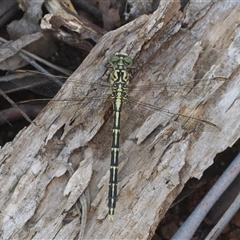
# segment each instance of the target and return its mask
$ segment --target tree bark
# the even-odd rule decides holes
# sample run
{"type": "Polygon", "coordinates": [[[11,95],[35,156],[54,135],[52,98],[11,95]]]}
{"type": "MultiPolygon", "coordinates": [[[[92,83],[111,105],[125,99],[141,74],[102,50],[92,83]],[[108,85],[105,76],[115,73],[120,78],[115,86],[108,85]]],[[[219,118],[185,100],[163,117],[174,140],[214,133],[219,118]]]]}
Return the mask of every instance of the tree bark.
{"type": "Polygon", "coordinates": [[[240,5],[237,1],[199,2],[190,2],[182,11],[178,1],[160,1],[160,7],[151,15],[144,15],[116,30],[105,34],[54,99],[80,99],[79,106],[69,104],[63,101],[60,108],[58,101],[52,101],[28,128],[24,129],[13,141],[8,143],[1,149],[0,156],[1,163],[0,196],[1,212],[0,217],[1,239],[76,239],[84,222],[84,213],[81,221],[75,215],[70,218],[68,210],[73,209],[78,198],[88,200],[86,192],[89,192],[90,207],[88,207],[83,239],[151,239],[158,224],[173,201],[188,180],[193,177],[200,178],[204,170],[213,163],[214,156],[233,144],[239,138],[240,126],[240,102],[239,41],[240,37],[239,18],[240,5]],[[180,113],[207,120],[219,126],[221,131],[186,131],[175,123],[174,119],[163,123],[161,114],[153,109],[146,112],[136,105],[129,111],[123,111],[122,117],[118,195],[117,205],[113,222],[109,222],[107,215],[107,203],[112,121],[109,104],[100,100],[88,102],[89,97],[96,95],[103,89],[96,89],[99,79],[103,77],[106,70],[105,65],[114,52],[127,52],[134,59],[135,68],[132,83],[147,86],[150,82],[158,85],[162,82],[178,83],[184,81],[189,82],[199,78],[206,79],[219,76],[226,77],[227,81],[212,81],[205,87],[195,83],[187,96],[183,89],[177,89],[171,97],[167,98],[168,90],[160,89],[143,93],[135,91],[136,101],[147,102],[143,99],[151,99],[151,104],[167,109],[172,112],[180,113]],[[72,176],[67,169],[67,163],[76,171],[72,176]],[[77,85],[71,84],[76,77],[79,81],[77,85]],[[81,96],[77,95],[81,85],[81,96]],[[89,85],[80,83],[89,81],[89,85]],[[177,98],[185,94],[185,98],[177,98]]]}

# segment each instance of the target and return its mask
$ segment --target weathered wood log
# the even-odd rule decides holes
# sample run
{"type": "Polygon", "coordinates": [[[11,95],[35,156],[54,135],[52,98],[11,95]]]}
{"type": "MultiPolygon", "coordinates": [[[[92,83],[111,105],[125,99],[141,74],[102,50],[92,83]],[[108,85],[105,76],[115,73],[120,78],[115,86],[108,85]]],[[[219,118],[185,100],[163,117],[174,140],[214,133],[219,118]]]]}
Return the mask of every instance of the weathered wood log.
{"type": "Polygon", "coordinates": [[[2,239],[74,239],[78,236],[81,224],[78,217],[67,220],[68,212],[87,189],[91,205],[87,212],[87,221],[83,239],[150,239],[161,219],[186,182],[193,177],[200,177],[205,169],[212,164],[215,155],[234,143],[239,137],[240,127],[239,114],[240,78],[239,65],[239,14],[240,6],[237,1],[219,2],[190,3],[181,12],[179,3],[175,1],[161,1],[158,9],[151,16],[144,15],[124,26],[103,36],[78,69],[60,91],[55,99],[81,99],[78,106],[63,101],[60,108],[58,101],[52,101],[29,127],[23,130],[13,141],[6,144],[0,151],[1,169],[0,190],[0,204],[1,208],[0,221],[2,239]],[[176,82],[184,80],[188,82],[200,78],[204,79],[218,76],[227,77],[226,81],[212,81],[206,86],[193,85],[191,90],[184,98],[176,98],[184,92],[179,88],[172,98],[167,97],[167,90],[161,89],[147,92],[135,92],[136,101],[144,101],[149,98],[153,105],[210,121],[219,126],[222,130],[205,132],[187,131],[177,125],[174,120],[163,123],[161,114],[153,109],[146,111],[137,106],[124,113],[122,118],[118,194],[118,200],[114,220],[110,223],[107,217],[107,198],[109,173],[112,118],[110,113],[111,105],[102,101],[88,101],[89,97],[96,95],[103,89],[96,89],[96,84],[106,71],[105,65],[111,55],[120,51],[128,53],[134,60],[137,68],[132,81],[141,85],[151,82],[158,84],[162,81],[176,82]],[[67,170],[66,163],[70,164],[76,172],[71,177],[67,170]],[[78,92],[82,81],[89,81],[89,85],[82,85],[81,93],[86,92],[79,97],[78,92]],[[70,84],[72,79],[80,79],[77,85],[70,84]]]}

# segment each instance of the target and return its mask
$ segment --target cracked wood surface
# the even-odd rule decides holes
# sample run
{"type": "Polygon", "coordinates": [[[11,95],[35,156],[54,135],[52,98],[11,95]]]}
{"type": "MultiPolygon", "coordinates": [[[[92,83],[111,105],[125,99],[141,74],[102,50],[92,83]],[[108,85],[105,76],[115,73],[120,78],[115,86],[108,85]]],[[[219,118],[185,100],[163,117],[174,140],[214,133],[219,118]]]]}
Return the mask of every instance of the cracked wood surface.
{"type": "MultiPolygon", "coordinates": [[[[203,5],[191,3],[185,7],[184,12],[179,11],[180,7],[177,2],[165,1],[152,15],[144,15],[116,30],[105,34],[70,79],[77,78],[80,86],[82,80],[94,85],[104,74],[106,61],[117,51],[127,52],[135,61],[138,70],[133,75],[133,81],[143,85],[145,81],[153,81],[186,79],[190,81],[194,79],[212,76],[221,76],[229,78],[224,82],[214,82],[196,93],[196,99],[166,99],[161,97],[161,90],[152,97],[149,92],[135,95],[142,101],[151,97],[153,104],[162,106],[172,111],[197,116],[217,124],[222,130],[218,132],[186,132],[171,121],[159,130],[159,115],[154,112],[148,113],[140,112],[140,119],[137,107],[123,115],[121,122],[120,164],[119,171],[118,198],[114,221],[110,223],[107,217],[107,198],[110,158],[110,148],[112,120],[110,110],[111,105],[100,101],[87,103],[85,96],[78,96],[76,86],[65,84],[55,98],[80,98],[82,102],[77,107],[66,104],[56,107],[56,101],[52,101],[28,128],[19,133],[15,139],[4,146],[0,151],[1,172],[0,187],[0,204],[1,208],[0,221],[2,239],[74,239],[78,237],[81,223],[78,216],[69,211],[83,192],[88,190],[90,206],[88,208],[84,239],[150,239],[163,216],[188,179],[194,177],[200,178],[205,169],[212,164],[215,155],[233,144],[239,137],[240,128],[239,117],[240,76],[239,67],[239,41],[240,37],[239,18],[240,4],[236,2],[207,2],[203,5]],[[69,163],[78,174],[69,175],[66,167],[63,163],[69,163]]],[[[97,90],[90,86],[80,90],[88,95],[94,95],[97,90]]]]}

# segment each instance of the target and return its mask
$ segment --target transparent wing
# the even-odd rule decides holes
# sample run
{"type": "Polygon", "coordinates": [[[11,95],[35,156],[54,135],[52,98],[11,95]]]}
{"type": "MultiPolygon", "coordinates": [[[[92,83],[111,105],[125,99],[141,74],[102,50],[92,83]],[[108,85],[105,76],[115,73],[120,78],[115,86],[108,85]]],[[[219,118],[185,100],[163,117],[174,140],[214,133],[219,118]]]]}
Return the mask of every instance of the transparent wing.
{"type": "MultiPolygon", "coordinates": [[[[187,131],[202,132],[202,131],[213,132],[217,132],[221,130],[222,129],[215,124],[209,121],[199,118],[192,116],[186,115],[182,113],[174,113],[164,108],[151,105],[150,105],[146,103],[136,101],[132,99],[128,99],[129,104],[133,106],[137,104],[138,107],[155,112],[153,113],[159,112],[164,119],[168,120],[172,120],[178,122],[181,126],[181,127],[187,131]]],[[[159,124],[161,123],[160,121],[159,124]]]]}
{"type": "MultiPolygon", "coordinates": [[[[188,94],[188,99],[196,97],[197,91],[197,86],[206,85],[214,81],[222,81],[226,78],[215,77],[217,78],[196,80],[188,82],[171,83],[162,81],[158,83],[149,81],[147,83],[141,84],[130,83],[129,88],[129,98],[126,102],[124,107],[130,106],[130,108],[137,105],[139,107],[154,112],[160,112],[164,118],[169,119],[174,118],[174,120],[179,122],[184,129],[189,130],[193,129],[196,131],[219,131],[219,128],[215,124],[208,121],[178,113],[173,113],[166,109],[156,106],[154,106],[146,102],[139,102],[136,97],[140,94],[141,96],[150,91],[152,97],[159,94],[159,92],[165,92],[165,96],[170,97],[174,96],[186,98],[186,94],[190,92],[194,86],[195,94],[188,94]],[[132,94],[135,97],[131,97],[132,94]]],[[[16,78],[9,80],[21,88],[30,90],[43,96],[52,97],[58,92],[66,79],[66,77],[59,76],[55,76],[56,80],[52,77],[41,73],[32,73],[26,72],[17,74],[16,78]]],[[[81,81],[75,80],[69,80],[65,83],[73,86],[79,97],[67,99],[53,99],[57,102],[62,103],[79,106],[79,100],[83,94],[83,89],[90,86],[88,81],[81,81]]],[[[97,90],[93,97],[86,97],[87,101],[97,101],[102,100],[107,101],[111,101],[110,97],[110,88],[105,78],[105,81],[99,81],[99,83],[91,87],[97,89],[97,90]]],[[[39,108],[46,103],[46,99],[42,100],[33,100],[30,102],[39,108]]],[[[134,117],[141,117],[141,112],[140,114],[134,117]]]]}
{"type": "MultiPolygon", "coordinates": [[[[23,73],[14,74],[8,76],[8,80],[4,81],[10,81],[17,85],[22,89],[28,89],[43,96],[52,97],[58,92],[67,79],[67,77],[61,76],[48,75],[36,72],[25,72],[23,73]]],[[[143,84],[139,84],[134,82],[130,82],[129,87],[129,94],[136,92],[137,93],[143,93],[147,91],[155,91],[157,92],[162,91],[166,91],[169,96],[177,94],[180,90],[182,97],[194,87],[196,88],[197,85],[208,85],[212,82],[217,81],[223,81],[227,79],[220,77],[216,77],[208,79],[198,79],[191,81],[185,82],[181,82],[173,83],[165,81],[156,82],[152,82],[148,80],[143,84]]],[[[66,84],[73,85],[78,89],[81,95],[81,89],[90,85],[89,81],[85,81],[77,79],[72,80],[68,80],[66,84]]],[[[109,85],[106,78],[105,80],[100,79],[100,81],[94,86],[100,89],[109,89],[109,85]]],[[[192,95],[193,98],[197,95],[192,95]]]]}

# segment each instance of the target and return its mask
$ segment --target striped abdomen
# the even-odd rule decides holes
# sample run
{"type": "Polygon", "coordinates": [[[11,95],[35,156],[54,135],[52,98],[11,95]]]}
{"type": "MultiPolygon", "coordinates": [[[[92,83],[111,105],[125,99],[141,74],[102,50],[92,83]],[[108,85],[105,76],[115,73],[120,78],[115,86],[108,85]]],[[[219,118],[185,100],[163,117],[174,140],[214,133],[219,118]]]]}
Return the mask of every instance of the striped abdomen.
{"type": "Polygon", "coordinates": [[[117,194],[117,181],[118,167],[119,147],[120,126],[120,117],[121,107],[118,109],[114,109],[114,120],[112,137],[111,156],[110,174],[109,185],[109,192],[108,196],[109,196],[108,202],[109,212],[109,216],[111,219],[114,214],[114,210],[116,206],[117,194]]]}
{"type": "Polygon", "coordinates": [[[120,119],[121,111],[123,100],[127,98],[127,88],[129,81],[130,76],[128,72],[128,68],[133,64],[132,60],[127,54],[123,53],[117,53],[110,58],[109,62],[110,66],[113,70],[110,75],[109,80],[110,85],[111,83],[112,90],[113,108],[114,116],[113,131],[112,135],[111,158],[110,172],[109,187],[108,203],[109,211],[109,218],[113,220],[114,211],[116,206],[117,196],[117,181],[118,167],[119,147],[120,125],[120,119]]]}

